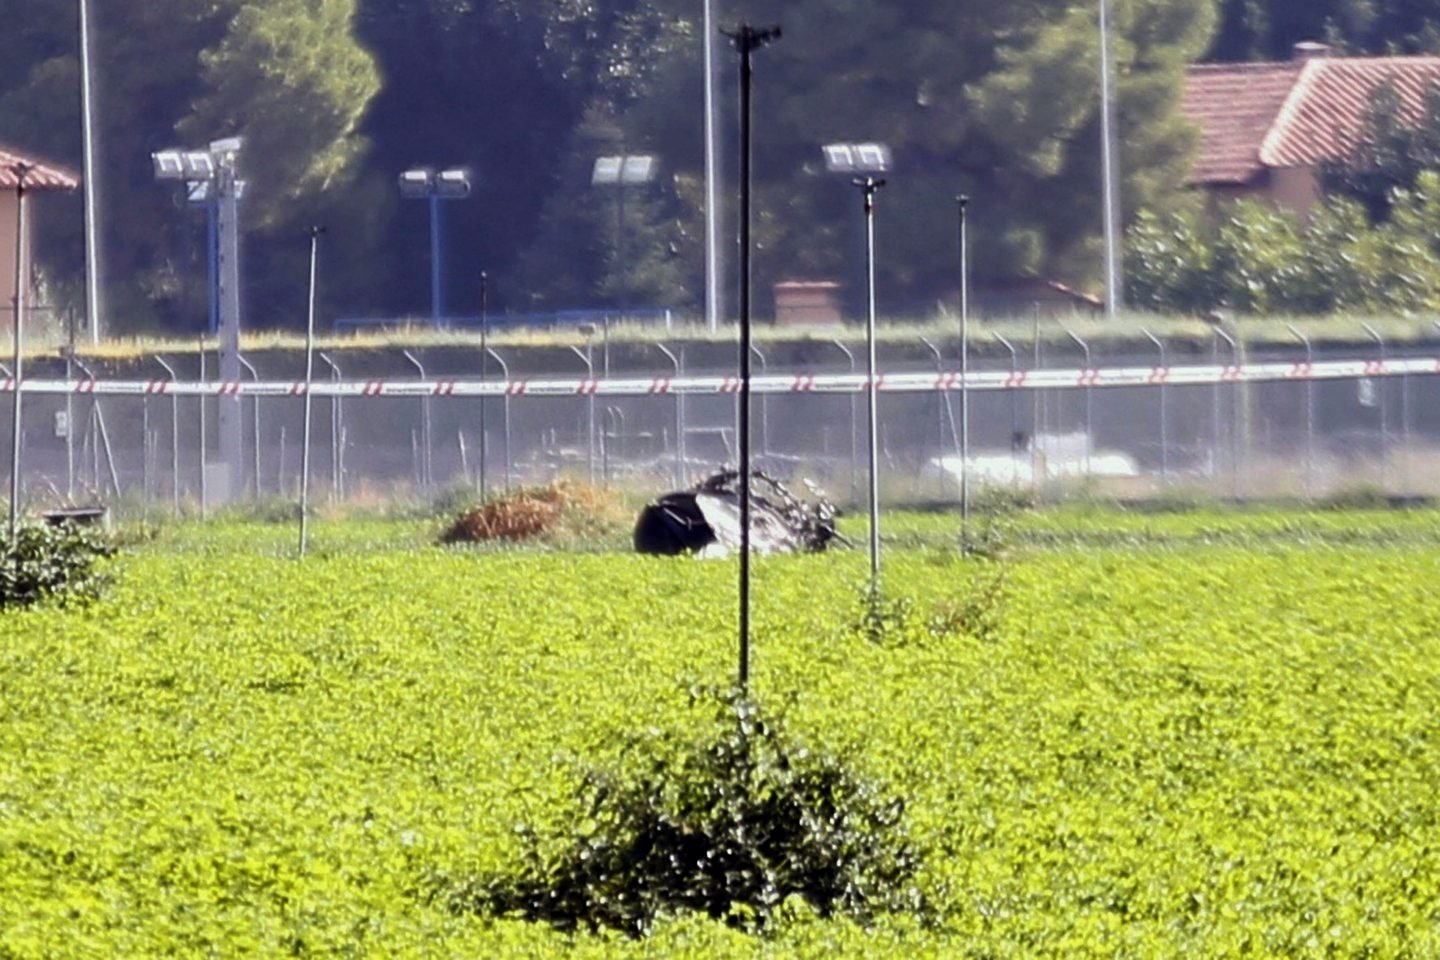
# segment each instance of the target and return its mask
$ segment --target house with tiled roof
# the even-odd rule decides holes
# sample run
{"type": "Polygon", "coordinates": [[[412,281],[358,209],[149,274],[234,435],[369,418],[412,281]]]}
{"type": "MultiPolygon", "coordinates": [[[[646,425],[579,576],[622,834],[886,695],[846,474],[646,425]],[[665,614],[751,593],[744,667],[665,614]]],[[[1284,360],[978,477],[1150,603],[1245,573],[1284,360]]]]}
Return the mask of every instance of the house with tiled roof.
{"type": "MultiPolygon", "coordinates": [[[[79,184],[78,176],[64,169],[0,144],[0,329],[9,330],[14,307],[17,250],[25,249],[28,263],[29,237],[20,237],[17,203],[22,181],[27,196],[41,192],[75,190],[79,184]]],[[[26,199],[27,218],[26,233],[30,234],[33,221],[34,206],[26,199]]]]}
{"type": "Polygon", "coordinates": [[[1361,133],[1375,91],[1388,83],[1399,95],[1401,120],[1416,122],[1422,117],[1427,90],[1440,84],[1440,57],[1346,57],[1333,55],[1323,43],[1301,43],[1290,62],[1205,64],[1188,68],[1181,112],[1200,129],[1199,147],[1187,182],[1217,200],[1242,197],[1266,199],[1282,208],[1302,213],[1310,209],[1321,196],[1321,168],[1325,162],[1345,158],[1361,133]]]}

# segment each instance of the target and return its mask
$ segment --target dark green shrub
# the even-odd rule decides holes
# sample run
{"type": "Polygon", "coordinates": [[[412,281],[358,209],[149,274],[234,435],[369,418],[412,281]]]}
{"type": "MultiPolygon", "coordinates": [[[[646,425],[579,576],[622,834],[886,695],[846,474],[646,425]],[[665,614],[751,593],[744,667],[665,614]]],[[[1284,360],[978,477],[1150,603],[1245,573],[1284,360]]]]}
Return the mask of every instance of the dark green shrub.
{"type": "Polygon", "coordinates": [[[738,693],[697,695],[716,706],[714,736],[688,745],[672,735],[657,735],[628,744],[622,769],[589,773],[580,789],[584,812],[570,830],[548,843],[531,833],[524,865],[513,875],[457,881],[436,879],[433,893],[456,911],[545,921],[563,930],[612,928],[636,938],[648,934],[657,918],[693,910],[753,932],[761,931],[788,898],[800,897],[822,916],[841,914],[864,920],[879,912],[924,911],[924,901],[913,881],[920,857],[910,845],[903,828],[904,802],[851,772],[841,758],[806,750],[738,693]]]}
{"type": "Polygon", "coordinates": [[[42,524],[21,526],[12,541],[7,531],[0,531],[0,608],[29,605],[46,598],[77,599],[94,598],[105,581],[97,568],[97,561],[114,553],[115,549],[109,537],[92,528],[67,524],[56,526],[42,524]]]}

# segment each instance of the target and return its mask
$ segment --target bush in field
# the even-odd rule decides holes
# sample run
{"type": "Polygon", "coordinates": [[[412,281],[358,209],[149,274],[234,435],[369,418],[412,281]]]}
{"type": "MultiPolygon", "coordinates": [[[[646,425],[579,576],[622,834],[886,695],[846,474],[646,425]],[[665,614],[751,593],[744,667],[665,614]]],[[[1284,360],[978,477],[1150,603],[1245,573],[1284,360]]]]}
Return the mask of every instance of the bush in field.
{"type": "Polygon", "coordinates": [[[593,772],[583,782],[584,816],[562,840],[559,856],[544,855],[552,846],[530,833],[526,863],[516,875],[438,883],[438,892],[456,910],[545,921],[563,930],[613,928],[635,937],[647,935],[658,918],[689,911],[701,913],[748,931],[761,931],[788,899],[800,898],[821,916],[844,915],[864,921],[880,912],[925,911],[923,898],[913,881],[920,857],[907,841],[903,826],[904,803],[849,770],[842,758],[809,752],[744,697],[731,693],[704,696],[717,706],[713,739],[688,745],[666,735],[631,745],[624,770],[593,772]]]}
{"type": "Polygon", "coordinates": [[[8,531],[0,532],[0,609],[28,605],[49,597],[70,598],[91,598],[97,595],[104,581],[97,568],[97,561],[114,553],[114,547],[108,537],[92,529],[69,524],[55,525],[22,525],[11,540],[8,531]]]}

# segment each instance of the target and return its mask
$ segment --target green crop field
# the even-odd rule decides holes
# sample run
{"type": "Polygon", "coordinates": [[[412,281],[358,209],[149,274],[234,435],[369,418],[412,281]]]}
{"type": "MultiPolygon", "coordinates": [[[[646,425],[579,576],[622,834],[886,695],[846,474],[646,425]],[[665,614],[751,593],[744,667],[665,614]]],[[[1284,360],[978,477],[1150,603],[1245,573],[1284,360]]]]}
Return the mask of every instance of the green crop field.
{"type": "Polygon", "coordinates": [[[693,914],[664,919],[651,937],[561,932],[541,923],[453,912],[430,892],[435,879],[504,871],[523,851],[521,825],[564,832],[580,818],[575,787],[584,769],[615,762],[628,736],[654,729],[699,733],[709,716],[689,706],[689,687],[727,683],[735,674],[734,564],[600,553],[432,548],[419,524],[318,524],[311,557],[292,559],[292,528],[244,524],[180,527],[124,552],[109,565],[115,581],[95,604],[0,611],[0,957],[302,956],[887,957],[1437,956],[1440,946],[1440,522],[1434,512],[1138,516],[1099,511],[1014,517],[1001,559],[962,559],[953,550],[954,516],[897,516],[886,523],[884,631],[864,630],[864,552],[757,560],[753,687],[807,744],[852,756],[861,773],[901,796],[932,916],[881,916],[867,926],[792,904],[759,936],[693,914]]]}

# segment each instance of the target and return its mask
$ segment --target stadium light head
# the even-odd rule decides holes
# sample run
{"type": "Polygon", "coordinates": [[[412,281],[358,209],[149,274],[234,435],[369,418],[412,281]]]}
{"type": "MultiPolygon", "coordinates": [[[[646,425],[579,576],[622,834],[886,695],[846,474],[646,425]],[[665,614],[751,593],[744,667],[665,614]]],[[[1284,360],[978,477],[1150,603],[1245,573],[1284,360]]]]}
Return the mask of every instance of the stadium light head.
{"type": "Polygon", "coordinates": [[[244,138],[236,136],[212,141],[209,146],[209,151],[218,160],[222,162],[233,160],[242,148],[244,138]]]}
{"type": "Polygon", "coordinates": [[[874,142],[864,143],[835,143],[826,145],[822,148],[827,168],[830,172],[840,174],[870,174],[890,172],[892,165],[891,151],[888,145],[874,142]]]}
{"type": "Polygon", "coordinates": [[[655,156],[646,154],[636,155],[612,155],[596,157],[592,171],[592,185],[635,185],[649,182],[654,179],[658,168],[658,161],[655,156]]]}
{"type": "Polygon", "coordinates": [[[470,171],[465,168],[450,168],[439,171],[433,178],[433,187],[435,194],[442,198],[455,199],[467,197],[471,190],[471,180],[470,171]]]}
{"type": "Polygon", "coordinates": [[[188,181],[207,181],[213,179],[215,175],[215,161],[211,154],[205,151],[186,151],[181,154],[181,160],[184,173],[184,179],[188,181]]]}
{"type": "Polygon", "coordinates": [[[402,172],[399,176],[398,181],[400,192],[403,198],[418,199],[430,197],[433,189],[434,177],[433,171],[428,168],[413,168],[402,172]]]}
{"type": "Polygon", "coordinates": [[[176,181],[185,179],[185,168],[182,150],[164,150],[151,153],[155,179],[163,181],[176,181]]]}

